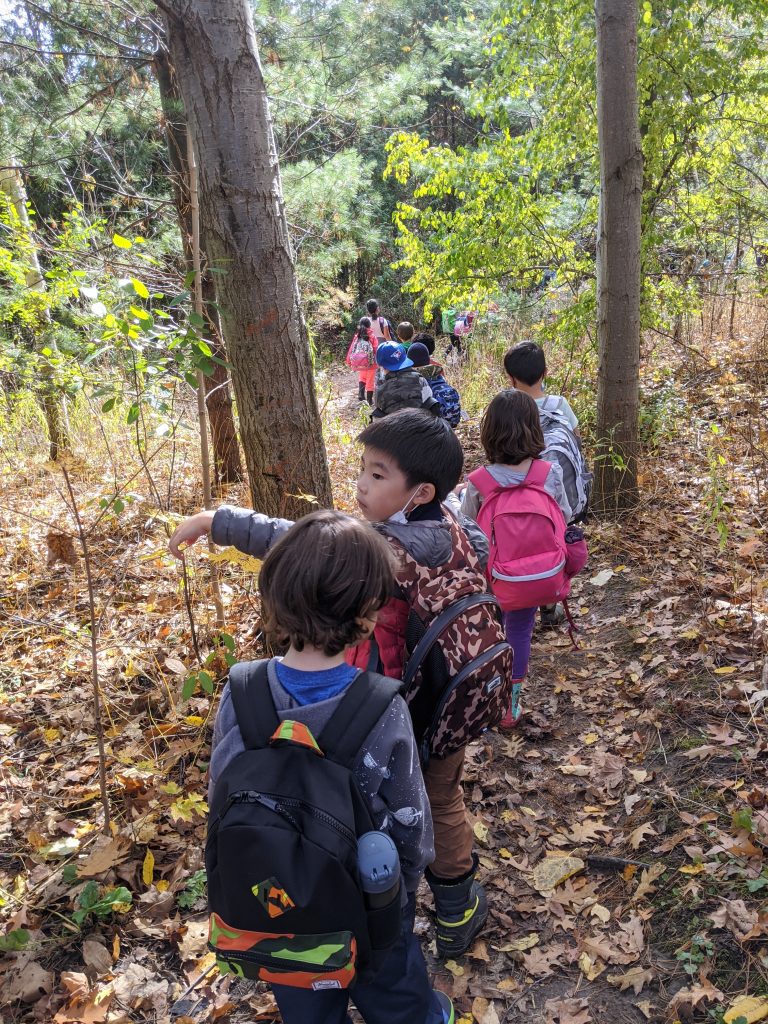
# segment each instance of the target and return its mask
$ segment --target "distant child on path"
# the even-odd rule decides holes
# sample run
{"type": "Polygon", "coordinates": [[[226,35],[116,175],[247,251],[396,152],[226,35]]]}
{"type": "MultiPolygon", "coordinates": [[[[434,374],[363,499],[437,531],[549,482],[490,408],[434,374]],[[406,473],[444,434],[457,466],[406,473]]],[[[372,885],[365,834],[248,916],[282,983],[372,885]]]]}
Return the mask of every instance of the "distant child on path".
{"type": "Polygon", "coordinates": [[[378,300],[371,298],[366,303],[366,310],[372,322],[372,329],[379,342],[384,341],[395,341],[396,339],[391,325],[388,319],[381,314],[380,308],[378,300]]]}
{"type": "Polygon", "coordinates": [[[398,341],[402,344],[407,351],[414,338],[415,331],[411,323],[405,321],[398,324],[396,331],[398,341]]]}
{"type": "MultiPolygon", "coordinates": [[[[505,371],[515,389],[531,396],[537,404],[545,446],[543,456],[547,461],[558,464],[561,469],[564,489],[570,511],[566,513],[566,522],[576,524],[585,521],[588,510],[593,477],[585,460],[578,428],[578,421],[566,398],[545,393],[546,362],[542,347],[531,341],[525,341],[515,346],[507,352],[504,358],[505,371]]],[[[542,607],[542,625],[557,625],[565,616],[564,610],[560,606],[542,607]]]]}
{"type": "MultiPolygon", "coordinates": [[[[301,723],[321,745],[325,729],[361,672],[345,663],[345,651],[370,634],[391,591],[395,562],[388,544],[365,524],[343,513],[326,510],[306,515],[269,550],[258,578],[265,627],[289,645],[286,656],[267,661],[265,681],[279,722],[301,723]]],[[[390,702],[358,750],[352,769],[375,828],[389,835],[397,849],[405,891],[401,931],[373,978],[360,973],[349,989],[328,983],[308,988],[271,984],[284,1024],[345,1024],[350,996],[367,1024],[451,1024],[454,1018],[450,998],[431,989],[423,955],[413,931],[416,889],[423,871],[434,857],[432,822],[408,708],[398,694],[390,702]]],[[[210,769],[210,801],[223,801],[216,786],[224,771],[245,748],[228,682],[222,693],[215,724],[210,769]]],[[[311,914],[311,905],[288,908],[284,921],[271,926],[278,933],[291,931],[291,911],[311,914]]],[[[246,677],[249,690],[261,681],[257,675],[246,677]]],[[[285,872],[301,872],[301,864],[286,864],[285,872]]],[[[310,856],[307,845],[296,848],[310,856]]]]}
{"type": "MultiPolygon", "coordinates": [[[[563,535],[570,510],[563,486],[560,466],[540,461],[539,457],[545,446],[537,408],[531,397],[518,390],[506,390],[497,395],[488,406],[481,422],[481,441],[489,465],[471,475],[462,500],[461,510],[464,515],[477,520],[483,504],[493,494],[494,500],[498,500],[499,488],[509,492],[524,484],[530,484],[545,492],[550,500],[550,507],[539,508],[540,518],[548,514],[553,516],[551,533],[559,529],[563,535]],[[482,493],[478,486],[484,478],[486,485],[482,493]]],[[[502,728],[513,728],[520,714],[518,696],[528,669],[532,633],[539,600],[533,600],[530,607],[517,607],[504,613],[504,623],[507,639],[513,650],[513,698],[511,706],[501,724],[502,728]]],[[[514,538],[519,551],[526,551],[526,536],[514,538]]],[[[529,489],[520,487],[521,512],[529,489]]],[[[531,521],[527,507],[520,519],[527,527],[531,521]]],[[[498,558],[503,561],[513,556],[499,548],[498,558]]],[[[489,569],[493,567],[494,544],[492,540],[489,569]]],[[[480,523],[490,540],[492,530],[486,529],[481,519],[480,523]]]]}
{"type": "Polygon", "coordinates": [[[351,343],[345,361],[349,367],[358,371],[358,401],[367,401],[369,405],[373,405],[373,396],[375,377],[377,370],[375,355],[378,345],[378,340],[371,328],[371,319],[367,317],[361,317],[351,343]]]}
{"type": "Polygon", "coordinates": [[[409,358],[403,345],[386,342],[379,345],[376,354],[376,361],[385,372],[385,378],[376,391],[372,417],[379,418],[407,408],[421,409],[439,415],[440,410],[439,403],[433,395],[429,384],[414,367],[413,361],[409,358]]]}
{"type": "Polygon", "coordinates": [[[435,336],[427,332],[420,332],[414,336],[413,341],[415,343],[420,343],[425,346],[434,365],[440,365],[433,360],[436,346],[436,341],[435,336]]]}
{"type": "Polygon", "coordinates": [[[504,358],[504,368],[513,388],[531,396],[540,408],[547,402],[555,410],[563,415],[574,432],[578,435],[578,420],[566,398],[547,394],[545,390],[546,362],[543,349],[533,341],[523,341],[508,351],[504,358]]]}
{"type": "Polygon", "coordinates": [[[430,360],[430,354],[426,346],[421,342],[414,341],[408,351],[408,355],[417,370],[429,384],[433,395],[440,407],[440,415],[453,427],[457,426],[461,418],[461,400],[458,391],[447,382],[444,376],[442,366],[430,360]]]}

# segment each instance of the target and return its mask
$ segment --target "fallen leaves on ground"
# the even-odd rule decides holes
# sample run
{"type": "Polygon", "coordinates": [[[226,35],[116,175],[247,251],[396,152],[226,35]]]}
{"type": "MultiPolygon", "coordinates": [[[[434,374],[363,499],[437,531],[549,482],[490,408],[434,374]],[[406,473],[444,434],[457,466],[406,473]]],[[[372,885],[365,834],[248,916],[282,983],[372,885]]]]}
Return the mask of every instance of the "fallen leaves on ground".
{"type": "MultiPolygon", "coordinates": [[[[490,909],[487,927],[467,957],[441,964],[432,954],[431,896],[420,896],[420,935],[437,985],[455,996],[458,1019],[486,1024],[521,1018],[566,1024],[605,1020],[675,1019],[702,1024],[725,1010],[724,1024],[768,1018],[759,985],[768,985],[765,847],[768,843],[768,746],[763,726],[768,680],[765,670],[766,554],[758,492],[765,494],[765,436],[747,377],[724,393],[713,374],[691,383],[690,370],[671,353],[669,368],[688,410],[680,435],[662,445],[644,470],[644,507],[631,516],[589,523],[590,566],[573,584],[581,647],[572,650],[565,631],[536,631],[524,716],[514,736],[489,733],[468,749],[465,790],[490,909]],[[708,504],[713,443],[727,457],[728,543],[722,551],[708,504]]],[[[13,1007],[12,1021],[105,1022],[161,1018],[194,980],[202,979],[178,1020],[276,1020],[274,1001],[264,988],[217,977],[205,945],[203,862],[207,762],[214,701],[200,685],[186,702],[180,689],[198,669],[178,566],[165,552],[165,525],[148,492],[119,519],[105,521],[93,544],[101,622],[99,658],[112,828],[103,833],[81,557],[47,561],[46,522],[64,522],[54,477],[0,477],[1,500],[32,514],[3,524],[0,560],[6,586],[0,598],[0,640],[14,656],[0,665],[0,740],[7,790],[0,817],[3,844],[0,1003],[13,1007]],[[130,906],[109,896],[124,889],[132,896],[130,906]]],[[[260,624],[251,565],[225,553],[216,563],[224,582],[227,626],[239,657],[256,657],[260,624]]],[[[203,658],[214,651],[205,558],[186,557],[189,591],[203,658]]],[[[329,454],[340,507],[351,502],[355,450],[329,439],[329,454]]],[[[101,479],[84,473],[75,483],[86,515],[104,489],[101,479]]],[[[475,423],[459,427],[471,470],[479,458],[475,423]]],[[[191,510],[194,478],[190,457],[178,487],[191,510]]],[[[219,647],[213,675],[227,670],[219,647]]],[[[355,411],[336,407],[345,424],[355,411]]]]}

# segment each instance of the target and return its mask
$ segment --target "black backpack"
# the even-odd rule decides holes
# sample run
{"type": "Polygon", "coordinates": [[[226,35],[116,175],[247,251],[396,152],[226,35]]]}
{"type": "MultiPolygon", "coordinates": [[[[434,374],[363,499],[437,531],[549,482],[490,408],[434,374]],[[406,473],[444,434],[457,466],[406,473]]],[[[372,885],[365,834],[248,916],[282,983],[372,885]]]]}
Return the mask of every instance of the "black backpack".
{"type": "Polygon", "coordinates": [[[367,671],[356,676],[317,740],[303,723],[278,719],[268,682],[267,661],[235,664],[228,675],[233,706],[246,749],[229,762],[215,786],[209,817],[205,858],[208,882],[209,946],[216,954],[220,972],[283,985],[317,990],[347,988],[358,974],[373,964],[375,951],[388,949],[399,935],[401,911],[399,893],[388,906],[370,912],[366,907],[357,869],[357,837],[375,827],[352,769],[363,742],[399,690],[398,682],[367,671]]]}

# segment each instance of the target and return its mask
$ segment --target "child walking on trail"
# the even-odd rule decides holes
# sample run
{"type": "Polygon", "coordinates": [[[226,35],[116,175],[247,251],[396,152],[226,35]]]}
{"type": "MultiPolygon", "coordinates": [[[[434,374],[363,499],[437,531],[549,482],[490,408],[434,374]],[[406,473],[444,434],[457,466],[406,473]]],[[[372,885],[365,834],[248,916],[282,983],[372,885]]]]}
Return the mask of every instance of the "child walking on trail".
{"type": "Polygon", "coordinates": [[[549,601],[541,599],[541,593],[556,602],[565,562],[565,524],[570,514],[559,465],[539,459],[545,446],[536,404],[530,396],[518,390],[506,390],[497,395],[488,406],[481,422],[481,442],[489,465],[471,474],[460,506],[463,514],[478,521],[491,542],[488,566],[489,578],[504,610],[504,628],[513,653],[512,701],[501,724],[501,728],[513,728],[521,713],[519,694],[528,669],[532,634],[537,607],[549,601]],[[545,557],[541,565],[523,566],[519,574],[513,569],[504,572],[505,565],[540,553],[545,557]],[[507,601],[500,596],[499,581],[508,581],[507,601]],[[505,532],[495,523],[498,513],[504,513],[505,532]],[[531,491],[539,505],[531,508],[531,491]],[[507,506],[503,509],[499,506],[502,494],[507,506]],[[502,568],[493,578],[497,561],[502,568]]]}
{"type": "Polygon", "coordinates": [[[358,401],[367,401],[369,405],[373,405],[373,396],[377,366],[375,356],[378,345],[378,339],[372,329],[372,320],[368,317],[362,317],[359,322],[348,351],[346,359],[347,365],[358,371],[358,401]]]}
{"type": "MultiPolygon", "coordinates": [[[[544,458],[559,465],[562,472],[563,484],[570,511],[566,517],[568,524],[576,524],[584,521],[587,515],[593,477],[588,468],[582,449],[577,419],[566,397],[545,393],[546,363],[543,349],[533,341],[525,341],[516,345],[505,354],[504,365],[507,376],[514,388],[531,396],[537,404],[545,445],[544,458]]],[[[543,626],[557,626],[566,616],[562,604],[541,607],[541,621],[543,626]]]]}
{"type": "MultiPolygon", "coordinates": [[[[270,838],[287,814],[277,802],[266,829],[255,828],[253,851],[240,818],[233,824],[238,837],[227,845],[218,822],[228,813],[229,783],[241,769],[235,761],[248,747],[241,730],[242,700],[257,720],[244,725],[246,731],[259,728],[258,710],[265,707],[267,736],[278,723],[269,744],[315,745],[325,757],[294,758],[279,762],[311,776],[326,768],[318,762],[335,759],[333,747],[322,745],[350,700],[363,717],[377,679],[345,663],[345,651],[370,634],[391,591],[395,562],[387,542],[359,520],[328,509],[307,515],[268,552],[258,579],[266,631],[289,645],[284,657],[234,667],[222,693],[215,724],[210,769],[209,802],[219,830],[215,835],[219,860],[205,853],[215,881],[220,858],[228,856],[229,874],[209,893],[214,911],[220,888],[237,885],[232,876],[245,878],[227,909],[240,919],[212,934],[226,936],[221,955],[226,959],[249,923],[263,959],[280,943],[266,974],[285,1024],[345,1024],[350,997],[368,1024],[452,1024],[455,1015],[449,998],[431,988],[423,956],[413,931],[416,889],[424,869],[433,858],[433,834],[430,812],[408,708],[394,685],[385,689],[380,712],[351,762],[351,770],[376,836],[384,832],[395,844],[400,866],[402,915],[399,936],[396,929],[376,971],[358,973],[350,988],[343,987],[344,971],[315,973],[331,953],[332,926],[346,920],[347,906],[338,906],[340,891],[324,892],[327,868],[322,869],[317,901],[330,900],[338,921],[312,919],[312,905],[300,900],[301,884],[313,870],[300,859],[318,856],[310,841],[291,847],[295,856],[269,866],[268,916],[250,899],[251,869],[244,860],[238,873],[234,859],[249,852],[256,861],[262,847],[287,840],[270,838]],[[300,919],[329,934],[290,934],[300,919]],[[297,966],[279,970],[290,952],[297,966]],[[299,987],[306,971],[312,987],[299,987]],[[314,950],[312,939],[327,941],[314,950]]],[[[303,800],[287,801],[293,829],[318,828],[301,818],[303,800]]],[[[329,838],[321,829],[312,842],[322,844],[329,838]]],[[[352,879],[357,875],[355,853],[350,850],[352,879]]],[[[395,925],[399,916],[395,895],[392,899],[395,925]]]]}
{"type": "Polygon", "coordinates": [[[417,370],[429,384],[432,394],[439,406],[439,413],[452,427],[456,427],[461,419],[461,400],[458,391],[447,382],[444,375],[442,366],[431,360],[429,351],[425,344],[421,342],[413,341],[408,351],[408,355],[417,370]]]}
{"type": "Polygon", "coordinates": [[[578,436],[578,420],[569,403],[565,397],[548,394],[545,389],[546,363],[543,349],[533,341],[524,341],[516,345],[504,355],[504,368],[513,388],[530,395],[540,409],[546,405],[564,417],[571,429],[578,436]]]}
{"type": "Polygon", "coordinates": [[[404,347],[407,351],[414,338],[415,331],[413,326],[410,322],[404,321],[398,324],[396,331],[397,339],[404,347]]]}
{"type": "Polygon", "coordinates": [[[385,373],[385,377],[376,390],[372,418],[379,418],[407,408],[420,409],[439,415],[440,407],[428,383],[420,373],[416,370],[403,345],[384,342],[379,345],[376,354],[377,363],[385,373]]]}
{"type": "Polygon", "coordinates": [[[384,341],[396,341],[395,334],[391,324],[389,320],[381,314],[380,306],[378,300],[371,298],[366,303],[366,310],[372,322],[372,329],[379,342],[384,341]]]}
{"type": "MultiPolygon", "coordinates": [[[[445,958],[464,954],[484,924],[488,912],[486,894],[476,878],[478,862],[461,784],[467,742],[500,720],[509,700],[512,662],[480,562],[465,531],[477,526],[456,518],[443,503],[462,474],[463,454],[460,442],[444,420],[410,408],[374,422],[359,435],[363,448],[356,495],[362,516],[386,539],[398,561],[393,594],[379,613],[372,638],[349,651],[347,660],[362,669],[379,659],[382,671],[391,678],[402,679],[425,766],[424,774],[435,830],[435,858],[425,875],[435,898],[438,954],[445,958]],[[415,658],[430,627],[438,624],[439,643],[433,643],[423,664],[415,658]]],[[[179,558],[181,547],[210,532],[214,541],[261,558],[279,536],[293,529],[293,522],[223,505],[215,512],[203,511],[182,522],[170,540],[170,550],[179,558]]]]}

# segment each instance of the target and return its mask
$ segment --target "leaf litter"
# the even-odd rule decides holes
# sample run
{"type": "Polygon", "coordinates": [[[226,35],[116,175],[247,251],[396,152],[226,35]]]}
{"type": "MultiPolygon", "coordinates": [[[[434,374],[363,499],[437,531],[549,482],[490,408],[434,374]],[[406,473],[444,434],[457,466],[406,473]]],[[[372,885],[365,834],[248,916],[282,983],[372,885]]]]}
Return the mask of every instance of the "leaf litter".
{"type": "MultiPolygon", "coordinates": [[[[709,1021],[712,1008],[731,1021],[766,1018],[768,976],[765,849],[768,842],[768,742],[761,712],[768,683],[765,667],[766,563],[757,501],[766,488],[765,435],[740,419],[741,384],[724,393],[715,374],[698,375],[682,362],[672,368],[692,415],[679,425],[692,455],[682,461],[680,437],[662,447],[643,471],[648,504],[622,520],[590,523],[591,571],[575,583],[573,605],[579,608],[580,650],[572,650],[564,632],[537,632],[521,725],[513,736],[489,734],[469,749],[465,786],[491,909],[487,930],[467,956],[445,965],[434,958],[428,890],[420,891],[419,928],[436,986],[452,994],[460,1021],[495,1024],[524,1015],[553,1024],[585,1024],[598,1019],[709,1021]],[[709,467],[695,430],[717,418],[729,469],[729,544],[721,551],[701,486],[709,467]],[[757,431],[746,456],[745,430],[757,431]]],[[[205,896],[200,884],[205,823],[205,778],[214,700],[197,686],[190,701],[181,701],[181,681],[198,667],[176,566],[164,553],[165,526],[146,499],[100,530],[94,544],[102,622],[99,659],[113,824],[103,835],[98,798],[98,757],[89,706],[89,660],[82,569],[67,543],[53,539],[54,560],[46,564],[46,523],[63,523],[62,505],[47,475],[0,475],[0,501],[37,517],[10,516],[0,537],[0,564],[8,586],[0,604],[0,638],[5,652],[0,667],[0,722],[6,801],[0,813],[2,910],[0,985],[9,1020],[70,1022],[152,1020],[233,1020],[277,1020],[274,1002],[265,987],[218,978],[205,945],[205,896]]],[[[228,628],[241,658],[258,654],[260,624],[251,565],[221,560],[228,628]]],[[[204,654],[212,649],[215,635],[203,560],[188,558],[189,586],[204,654]]],[[[351,503],[354,450],[327,439],[340,508],[351,503]]],[[[84,507],[99,494],[103,483],[82,471],[76,491],[84,507]]],[[[193,460],[190,454],[175,485],[192,493],[193,460]]],[[[472,423],[463,437],[472,469],[472,423]]],[[[248,501],[236,488],[227,500],[248,501]]]]}

